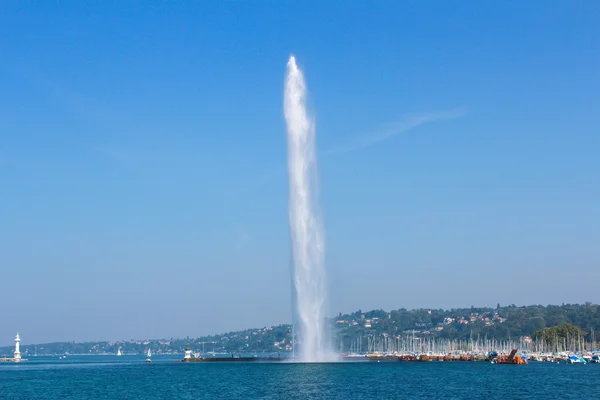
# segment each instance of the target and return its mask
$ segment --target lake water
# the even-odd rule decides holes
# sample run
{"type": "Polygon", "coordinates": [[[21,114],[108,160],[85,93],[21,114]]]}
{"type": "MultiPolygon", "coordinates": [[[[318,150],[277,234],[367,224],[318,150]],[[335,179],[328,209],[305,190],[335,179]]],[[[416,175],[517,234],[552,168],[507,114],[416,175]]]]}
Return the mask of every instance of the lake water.
{"type": "Polygon", "coordinates": [[[0,399],[52,399],[216,399],[473,399],[565,399],[600,398],[600,364],[574,365],[541,363],[533,362],[528,365],[494,365],[484,362],[434,362],[426,363],[404,362],[313,364],[270,363],[177,363],[173,357],[153,356],[153,363],[144,363],[144,356],[98,356],[74,357],[63,359],[45,357],[35,357],[21,364],[0,363],[0,399]]]}

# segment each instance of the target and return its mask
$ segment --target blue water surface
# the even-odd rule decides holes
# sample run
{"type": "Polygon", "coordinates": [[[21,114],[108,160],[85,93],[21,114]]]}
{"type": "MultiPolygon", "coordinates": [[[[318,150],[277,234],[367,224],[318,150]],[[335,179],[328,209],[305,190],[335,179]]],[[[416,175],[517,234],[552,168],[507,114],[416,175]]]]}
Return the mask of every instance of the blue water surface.
{"type": "Polygon", "coordinates": [[[178,363],[173,356],[155,356],[152,363],[145,363],[143,356],[87,356],[65,358],[35,357],[21,364],[0,363],[0,399],[26,399],[226,399],[565,399],[600,398],[600,364],[576,365],[541,363],[533,362],[528,365],[494,365],[484,362],[431,362],[427,363],[375,362],[319,364],[221,362],[213,363],[178,363]]]}

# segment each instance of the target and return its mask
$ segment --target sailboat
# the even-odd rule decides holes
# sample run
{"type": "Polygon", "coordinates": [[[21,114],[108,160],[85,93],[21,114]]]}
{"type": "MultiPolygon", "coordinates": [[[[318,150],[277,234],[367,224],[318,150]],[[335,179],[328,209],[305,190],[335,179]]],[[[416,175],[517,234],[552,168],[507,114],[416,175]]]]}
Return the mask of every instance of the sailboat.
{"type": "Polygon", "coordinates": [[[148,349],[146,362],[148,362],[146,363],[152,362],[151,359],[151,353],[150,349],[148,349]]]}
{"type": "Polygon", "coordinates": [[[121,356],[122,355],[121,350],[121,349],[119,346],[116,356],[121,356]]]}

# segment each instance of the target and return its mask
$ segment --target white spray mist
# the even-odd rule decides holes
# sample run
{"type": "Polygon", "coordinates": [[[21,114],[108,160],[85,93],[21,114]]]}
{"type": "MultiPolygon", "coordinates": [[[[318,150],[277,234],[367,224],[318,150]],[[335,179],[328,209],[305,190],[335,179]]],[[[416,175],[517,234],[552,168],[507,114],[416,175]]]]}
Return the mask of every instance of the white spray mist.
{"type": "Polygon", "coordinates": [[[293,282],[295,293],[295,320],[300,345],[299,360],[306,362],[332,361],[332,353],[329,348],[327,330],[325,324],[325,305],[326,295],[323,228],[317,211],[316,188],[316,162],[314,121],[309,117],[306,108],[306,86],[303,74],[296,64],[295,56],[291,56],[287,64],[287,72],[284,95],[284,113],[287,125],[289,186],[289,212],[293,259],[293,282]]]}

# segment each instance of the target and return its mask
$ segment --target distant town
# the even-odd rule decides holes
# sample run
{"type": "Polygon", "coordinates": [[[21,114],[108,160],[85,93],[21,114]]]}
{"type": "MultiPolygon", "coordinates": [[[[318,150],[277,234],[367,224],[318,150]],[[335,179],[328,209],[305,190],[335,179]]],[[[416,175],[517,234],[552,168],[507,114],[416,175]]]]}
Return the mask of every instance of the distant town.
{"type": "MultiPolygon", "coordinates": [[[[377,310],[365,311],[359,310],[350,314],[340,314],[329,320],[332,334],[332,347],[340,353],[383,350],[406,343],[433,343],[437,341],[478,342],[495,340],[528,343],[543,339],[548,343],[561,341],[561,345],[568,346],[567,340],[589,343],[588,348],[597,348],[596,334],[600,329],[600,305],[589,303],[582,304],[543,305],[519,306],[511,305],[492,308],[436,309],[400,309],[391,311],[377,310]]],[[[293,350],[292,325],[287,324],[198,337],[92,342],[64,342],[37,344],[29,344],[24,340],[21,347],[23,357],[40,355],[89,355],[116,354],[120,347],[122,354],[144,354],[150,349],[153,354],[183,354],[187,347],[201,353],[258,353],[289,352],[293,350]]],[[[0,356],[13,354],[14,346],[0,347],[0,356]]],[[[23,339],[27,335],[21,331],[23,339]]]]}

